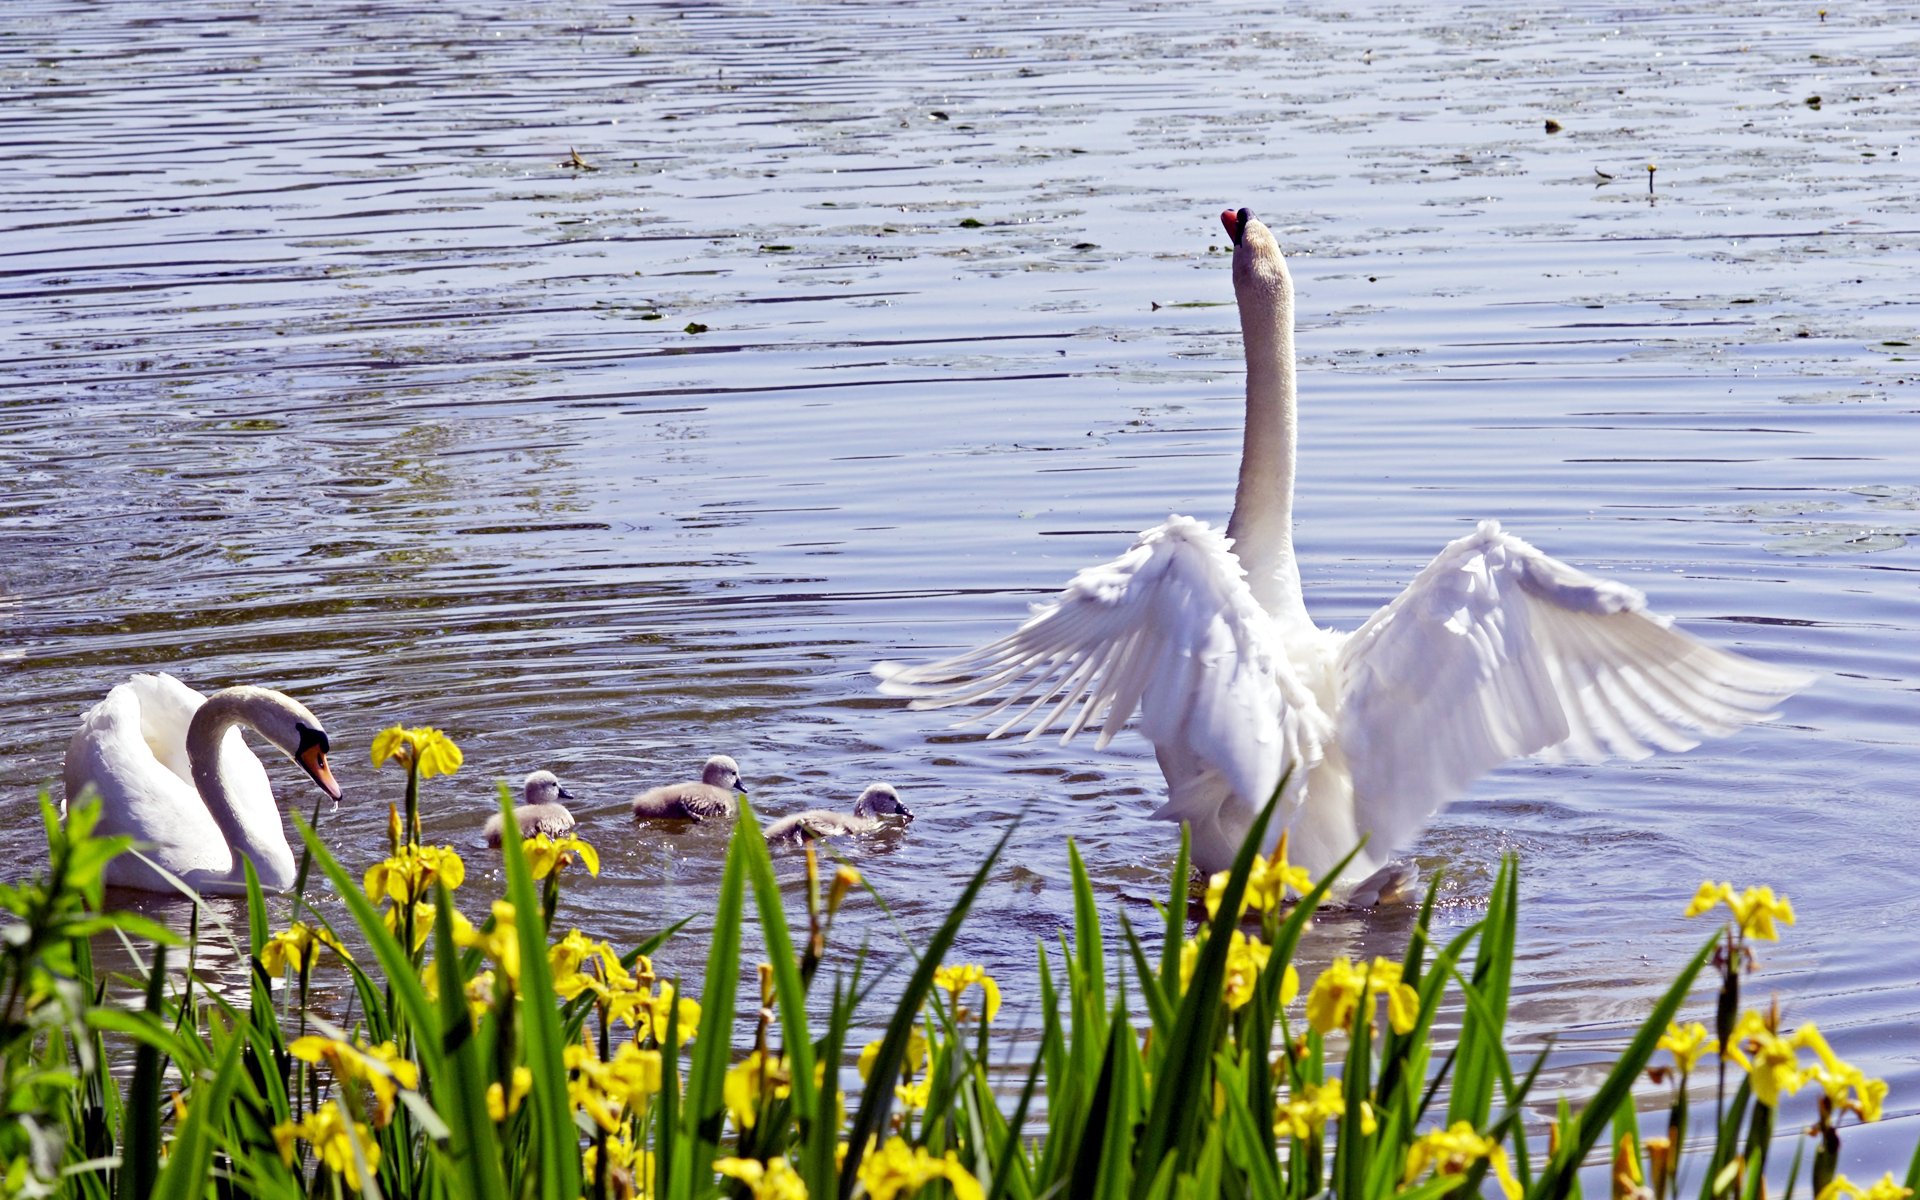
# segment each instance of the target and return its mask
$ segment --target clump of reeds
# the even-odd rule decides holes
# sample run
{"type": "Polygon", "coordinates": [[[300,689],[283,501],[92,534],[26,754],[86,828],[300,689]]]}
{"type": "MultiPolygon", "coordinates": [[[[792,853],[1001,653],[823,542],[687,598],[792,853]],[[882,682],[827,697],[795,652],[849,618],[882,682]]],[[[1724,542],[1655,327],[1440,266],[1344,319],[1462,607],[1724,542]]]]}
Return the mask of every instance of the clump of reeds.
{"type": "Polygon", "coordinates": [[[863,951],[826,977],[833,921],[864,883],[844,865],[825,880],[808,852],[803,930],[791,926],[765,841],[750,809],[736,823],[718,888],[700,998],[655,975],[650,957],[673,930],[623,951],[553,920],[566,873],[599,868],[592,847],[576,839],[523,841],[503,821],[504,896],[461,905],[466,866],[453,848],[423,843],[416,814],[419,779],[458,768],[458,752],[437,731],[393,729],[375,745],[408,769],[407,815],[392,814],[390,855],[355,877],[303,823],[306,849],[353,924],[348,934],[310,906],[277,932],[249,875],[246,1003],[198,982],[192,947],[144,917],[102,911],[102,869],[128,842],[93,836],[97,809],[78,803],[63,824],[43,796],[49,869],[30,883],[0,889],[0,1196],[541,1198],[692,1197],[1249,1197],[1270,1200],[1473,1197],[1496,1188],[1512,1200],[1578,1196],[1583,1164],[1619,1198],[1760,1200],[1788,1099],[1818,1085],[1809,1136],[1793,1138],[1789,1197],[1811,1144],[1810,1196],[1901,1200],[1920,1169],[1861,1188],[1838,1172],[1842,1125],[1878,1119],[1886,1088],[1837,1058],[1811,1025],[1785,1030],[1777,1010],[1741,1012],[1740,983],[1790,907],[1769,892],[1704,886],[1693,911],[1726,905],[1732,918],[1688,959],[1593,1093],[1542,1129],[1525,1118],[1544,1054],[1516,1065],[1505,1032],[1516,928],[1516,865],[1504,863],[1480,921],[1442,943],[1433,938],[1430,888],[1400,960],[1336,961],[1304,989],[1292,957],[1327,887],[1257,848],[1267,819],[1207,892],[1207,918],[1190,935],[1184,847],[1156,931],[1121,922],[1122,943],[1110,954],[1086,871],[1073,849],[1074,937],[1039,949],[1039,1029],[1019,1088],[999,1087],[999,985],[979,966],[944,961],[1005,840],[993,849],[923,947],[878,1039],[856,1052],[848,1040],[872,995],[863,951]],[[145,951],[137,1006],[111,1002],[89,949],[103,935],[145,951]],[[308,1001],[320,970],[347,972],[354,998],[351,1029],[326,1021],[308,1001]],[[1710,962],[1719,979],[1714,1031],[1674,1023],[1710,962]],[[1645,1076],[1671,1093],[1661,1134],[1642,1137],[1633,1086],[1645,1076]],[[740,946],[750,897],[770,959],[744,972],[740,946]],[[1710,1128],[1688,1137],[1704,1098],[1703,1062],[1716,1072],[1710,1128]],[[1444,1045],[1433,1029],[1443,1005],[1460,1008],[1460,1033],[1444,1045]],[[109,1070],[108,1037],[132,1044],[131,1072],[109,1070]],[[854,1098],[841,1088],[850,1061],[865,1083],[854,1098]]]}

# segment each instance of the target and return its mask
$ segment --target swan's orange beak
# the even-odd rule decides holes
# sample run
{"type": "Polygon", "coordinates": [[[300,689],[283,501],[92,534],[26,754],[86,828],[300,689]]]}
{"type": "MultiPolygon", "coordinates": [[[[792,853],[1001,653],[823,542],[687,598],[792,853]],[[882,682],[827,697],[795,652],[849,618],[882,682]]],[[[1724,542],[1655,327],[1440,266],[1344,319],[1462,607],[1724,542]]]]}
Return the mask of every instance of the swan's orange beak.
{"type": "Polygon", "coordinates": [[[329,767],[326,751],[316,742],[301,750],[295,759],[321,789],[337,804],[343,794],[329,767]]]}
{"type": "Polygon", "coordinates": [[[1222,210],[1221,221],[1232,243],[1236,246],[1240,244],[1244,235],[1245,222],[1251,217],[1250,210],[1244,207],[1238,210],[1230,209],[1222,210]]]}

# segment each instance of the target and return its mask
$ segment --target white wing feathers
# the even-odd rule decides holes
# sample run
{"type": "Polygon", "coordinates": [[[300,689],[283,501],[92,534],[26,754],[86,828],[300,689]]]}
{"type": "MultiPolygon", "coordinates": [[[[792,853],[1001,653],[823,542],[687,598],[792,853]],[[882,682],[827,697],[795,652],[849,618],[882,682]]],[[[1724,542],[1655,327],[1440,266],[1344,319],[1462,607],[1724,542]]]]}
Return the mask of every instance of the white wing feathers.
{"type": "Polygon", "coordinates": [[[1239,795],[1266,800],[1289,761],[1306,768],[1317,762],[1330,724],[1287,661],[1270,618],[1256,603],[1227,539],[1201,521],[1176,515],[1145,533],[1120,559],[1079,573],[1056,600],[1039,608],[1018,630],[1003,639],[946,660],[912,668],[886,663],[875,668],[885,693],[914,697],[913,708],[940,708],[980,699],[1006,689],[1007,696],[973,721],[991,718],[1024,703],[988,735],[996,738],[1030,722],[1029,739],[1065,720],[1064,742],[1092,723],[1101,725],[1097,746],[1104,747],[1137,710],[1142,731],[1158,750],[1217,769],[1239,795]]]}
{"type": "Polygon", "coordinates": [[[1645,611],[1644,596],[1630,587],[1594,578],[1550,557],[1489,521],[1446,547],[1403,592],[1348,639],[1341,653],[1337,735],[1352,773],[1359,822],[1382,851],[1409,841],[1432,812],[1462,792],[1473,779],[1508,759],[1534,753],[1550,758],[1647,757],[1653,749],[1680,750],[1773,715],[1771,708],[1809,678],[1712,648],[1645,611]]]}

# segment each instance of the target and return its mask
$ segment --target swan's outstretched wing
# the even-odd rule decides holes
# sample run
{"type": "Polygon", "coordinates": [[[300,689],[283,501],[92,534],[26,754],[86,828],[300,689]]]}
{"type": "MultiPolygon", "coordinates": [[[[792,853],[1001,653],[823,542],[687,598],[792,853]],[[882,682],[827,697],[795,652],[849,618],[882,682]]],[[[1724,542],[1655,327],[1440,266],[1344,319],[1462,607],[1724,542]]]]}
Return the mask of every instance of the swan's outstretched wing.
{"type": "Polygon", "coordinates": [[[1713,648],[1646,611],[1644,597],[1634,588],[1592,577],[1535,549],[1490,521],[1447,546],[1402,594],[1371,618],[1342,648],[1336,729],[1352,771],[1359,822],[1383,852],[1404,845],[1430,816],[1486,770],[1517,756],[1644,758],[1654,749],[1681,750],[1771,716],[1772,707],[1811,678],[1713,648]]]}
{"type": "MultiPolygon", "coordinates": [[[[1326,731],[1326,720],[1285,659],[1269,616],[1255,602],[1227,539],[1198,520],[1177,516],[1143,534],[1126,555],[1082,572],[1011,635],[953,658],[920,666],[878,665],[884,693],[914,697],[914,708],[942,708],[1005,693],[997,705],[974,720],[1013,712],[987,736],[998,737],[1030,722],[1029,739],[1064,721],[1063,743],[1092,723],[1101,726],[1097,745],[1103,748],[1137,710],[1141,730],[1162,754],[1217,771],[1239,795],[1264,804],[1288,762],[1315,763],[1326,731]]],[[[1167,810],[1162,815],[1178,820],[1187,814],[1167,810]]]]}

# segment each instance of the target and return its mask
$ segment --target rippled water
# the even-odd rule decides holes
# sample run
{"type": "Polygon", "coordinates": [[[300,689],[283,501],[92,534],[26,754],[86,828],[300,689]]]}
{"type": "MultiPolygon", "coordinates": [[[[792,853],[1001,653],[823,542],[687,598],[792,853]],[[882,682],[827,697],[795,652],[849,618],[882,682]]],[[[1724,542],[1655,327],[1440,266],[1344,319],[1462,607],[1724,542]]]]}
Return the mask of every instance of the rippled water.
{"type": "MultiPolygon", "coordinates": [[[[867,665],[976,643],[1170,510],[1223,518],[1233,486],[1242,375],[1219,209],[1248,204],[1280,232],[1300,289],[1303,419],[1299,536],[1310,605],[1328,624],[1355,625],[1473,519],[1492,515],[1553,553],[1641,587],[1692,631],[1822,677],[1776,724],[1685,756],[1597,768],[1507,767],[1435,823],[1417,857],[1448,872],[1449,923],[1471,922],[1502,852],[1524,861],[1518,1024],[1529,1038],[1561,1030],[1551,1087],[1579,1089],[1705,932],[1677,915],[1703,876],[1784,886],[1802,919],[1765,965],[1789,1012],[1893,1085],[1893,1128],[1851,1144],[1893,1167],[1920,1111],[1920,960],[1911,883],[1920,517],[1912,87],[1920,8],[1742,4],[1511,6],[1161,4],[935,5],[12,3],[0,15],[0,356],[1,787],[10,799],[0,852],[17,865],[38,851],[31,805],[81,711],[132,670],[166,667],[203,690],[244,680],[285,687],[327,719],[348,799],[327,826],[351,864],[375,857],[398,780],[367,769],[370,734],[395,720],[445,726],[468,751],[460,776],[428,785],[431,833],[464,843],[478,834],[495,780],[550,766],[578,796],[606,869],[570,898],[564,919],[626,942],[704,904],[716,882],[723,832],[634,833],[623,799],[722,750],[738,756],[763,812],[850,800],[868,778],[892,779],[922,816],[902,844],[861,861],[913,930],[933,923],[997,832],[1026,815],[959,949],[1031,997],[1033,946],[1071,918],[1063,833],[1074,833],[1101,889],[1140,916],[1172,861],[1172,830],[1147,820],[1161,786],[1145,748],[986,743],[871,694],[867,665]]],[[[1403,917],[1325,919],[1307,957],[1397,947],[1403,917]]],[[[697,973],[704,941],[694,928],[666,958],[697,973]]]]}

